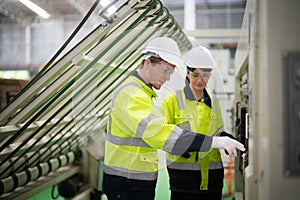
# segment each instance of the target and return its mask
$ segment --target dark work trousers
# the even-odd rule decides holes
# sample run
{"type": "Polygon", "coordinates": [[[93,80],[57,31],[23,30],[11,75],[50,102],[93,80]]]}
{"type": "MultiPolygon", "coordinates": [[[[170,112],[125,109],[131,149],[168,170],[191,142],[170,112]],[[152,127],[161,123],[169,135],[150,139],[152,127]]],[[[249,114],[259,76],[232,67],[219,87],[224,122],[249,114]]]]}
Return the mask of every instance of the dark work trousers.
{"type": "Polygon", "coordinates": [[[218,200],[222,199],[222,190],[218,190],[213,192],[199,193],[188,193],[175,191],[171,191],[171,200],[218,200]]]}
{"type": "Polygon", "coordinates": [[[132,179],[128,179],[124,177],[119,176],[111,175],[104,173],[103,176],[103,191],[106,196],[108,200],[154,200],[155,198],[155,194],[156,180],[154,181],[138,180],[132,179]]]}

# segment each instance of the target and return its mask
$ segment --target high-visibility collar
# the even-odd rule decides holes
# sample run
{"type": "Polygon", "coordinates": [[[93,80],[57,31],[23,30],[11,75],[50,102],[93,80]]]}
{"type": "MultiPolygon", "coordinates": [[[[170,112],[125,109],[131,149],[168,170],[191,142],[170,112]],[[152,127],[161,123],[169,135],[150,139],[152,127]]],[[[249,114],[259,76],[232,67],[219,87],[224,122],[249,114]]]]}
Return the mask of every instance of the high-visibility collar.
{"type": "MultiPolygon", "coordinates": [[[[193,94],[189,85],[190,84],[186,84],[186,86],[184,88],[184,92],[187,99],[192,101],[196,101],[197,99],[196,100],[193,94]]],[[[212,104],[211,99],[205,87],[203,91],[203,96],[200,101],[202,101],[203,99],[203,101],[207,106],[212,107],[212,104]]]]}
{"type": "Polygon", "coordinates": [[[157,96],[157,95],[154,90],[153,91],[152,85],[147,84],[143,79],[138,73],[136,70],[135,72],[133,72],[132,76],[138,79],[142,84],[140,84],[145,90],[151,93],[152,93],[152,97],[156,98],[157,96]]]}

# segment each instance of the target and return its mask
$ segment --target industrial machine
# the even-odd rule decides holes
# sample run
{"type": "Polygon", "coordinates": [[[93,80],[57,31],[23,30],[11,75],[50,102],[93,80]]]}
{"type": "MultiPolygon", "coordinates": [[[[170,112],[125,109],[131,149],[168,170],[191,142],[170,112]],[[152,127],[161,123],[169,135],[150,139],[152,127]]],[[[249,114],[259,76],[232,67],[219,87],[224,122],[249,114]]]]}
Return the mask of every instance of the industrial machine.
{"type": "Polygon", "coordinates": [[[300,28],[298,20],[300,16],[299,9],[299,2],[293,1],[287,1],[283,2],[277,1],[248,0],[245,12],[241,34],[235,57],[236,77],[236,85],[233,124],[235,136],[246,145],[246,152],[240,153],[239,158],[235,160],[235,182],[236,190],[235,199],[258,200],[294,200],[299,199],[300,193],[300,130],[299,104],[300,100],[299,78],[300,74],[300,42],[299,38],[300,28]]]}
{"type": "Polygon", "coordinates": [[[127,0],[111,1],[106,5],[101,4],[101,1],[97,0],[71,36],[45,66],[8,105],[0,111],[0,199],[26,199],[47,188],[58,185],[59,194],[65,198],[72,198],[79,195],[81,199],[98,199],[101,194],[101,161],[103,157],[103,141],[109,108],[110,98],[115,88],[137,68],[141,61],[141,50],[150,38],[161,36],[167,36],[173,38],[178,44],[182,52],[192,47],[189,41],[172,16],[159,0],[127,0]],[[99,21],[91,32],[73,47],[65,53],[68,46],[79,30],[83,27],[91,14],[96,12],[99,16],[99,21]]]}

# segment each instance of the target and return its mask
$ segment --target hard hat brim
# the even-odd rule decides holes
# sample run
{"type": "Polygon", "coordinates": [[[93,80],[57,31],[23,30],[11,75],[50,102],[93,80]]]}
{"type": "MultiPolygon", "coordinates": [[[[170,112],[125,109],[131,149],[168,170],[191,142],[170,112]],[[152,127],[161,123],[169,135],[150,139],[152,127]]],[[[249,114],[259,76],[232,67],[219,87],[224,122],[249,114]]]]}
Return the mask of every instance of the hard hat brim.
{"type": "Polygon", "coordinates": [[[184,67],[185,65],[181,57],[182,56],[177,55],[167,52],[160,52],[160,55],[159,55],[161,58],[162,59],[169,63],[174,65],[178,67],[184,67]]]}

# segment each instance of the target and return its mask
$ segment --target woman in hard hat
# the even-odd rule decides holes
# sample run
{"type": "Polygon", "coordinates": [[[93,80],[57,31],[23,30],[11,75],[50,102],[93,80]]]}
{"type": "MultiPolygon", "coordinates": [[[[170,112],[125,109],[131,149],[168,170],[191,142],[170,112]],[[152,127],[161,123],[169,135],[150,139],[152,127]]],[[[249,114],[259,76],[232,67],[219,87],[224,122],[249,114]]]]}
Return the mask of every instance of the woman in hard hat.
{"type": "MultiPolygon", "coordinates": [[[[210,136],[219,135],[233,137],[223,131],[223,123],[220,106],[217,100],[206,88],[209,79],[211,75],[211,70],[215,67],[215,63],[209,50],[204,47],[200,46],[194,48],[183,55],[187,68],[187,78],[186,85],[183,89],[175,91],[167,96],[162,104],[162,110],[167,119],[167,123],[171,123],[176,125],[183,129],[199,133],[205,133],[210,136]]],[[[167,153],[167,166],[170,179],[171,200],[193,199],[210,200],[222,200],[222,194],[224,171],[219,149],[212,149],[208,152],[194,152],[186,153],[181,156],[167,153]]]]}
{"type": "Polygon", "coordinates": [[[162,149],[173,154],[181,155],[187,152],[205,152],[209,151],[211,147],[216,148],[224,148],[231,153],[236,155],[236,149],[244,150],[244,145],[229,138],[207,136],[182,129],[172,124],[167,124],[165,118],[154,106],[153,99],[157,96],[153,89],[160,89],[164,82],[168,81],[176,66],[183,65],[180,55],[179,49],[175,41],[170,38],[164,37],[158,37],[149,42],[143,52],[144,58],[138,71],[133,73],[115,92],[112,97],[105,146],[103,186],[103,191],[108,199],[133,200],[154,200],[158,169],[158,164],[157,149],[162,149]]]}

